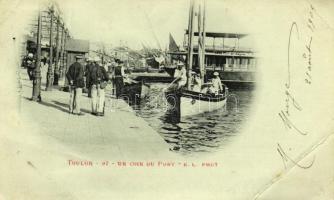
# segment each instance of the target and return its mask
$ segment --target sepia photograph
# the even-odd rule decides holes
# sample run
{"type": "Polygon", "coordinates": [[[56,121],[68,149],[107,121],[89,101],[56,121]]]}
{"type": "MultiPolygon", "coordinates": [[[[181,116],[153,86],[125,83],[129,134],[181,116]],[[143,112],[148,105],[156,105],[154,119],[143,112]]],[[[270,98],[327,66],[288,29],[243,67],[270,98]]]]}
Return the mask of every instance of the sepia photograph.
{"type": "Polygon", "coordinates": [[[191,200],[246,199],[276,200],[309,199],[329,200],[334,198],[334,84],[333,80],[334,48],[334,2],[325,0],[275,0],[269,1],[247,0],[123,0],[84,0],[19,0],[9,1],[5,0],[0,2],[1,99],[0,160],[0,200],[79,199],[187,199],[191,200]]]}

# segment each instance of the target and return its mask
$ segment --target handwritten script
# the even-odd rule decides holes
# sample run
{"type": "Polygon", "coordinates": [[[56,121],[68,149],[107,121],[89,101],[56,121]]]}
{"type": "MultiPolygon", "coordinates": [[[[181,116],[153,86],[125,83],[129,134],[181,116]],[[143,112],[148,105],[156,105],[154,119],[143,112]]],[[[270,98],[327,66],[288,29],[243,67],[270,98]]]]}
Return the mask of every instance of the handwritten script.
{"type": "MultiPolygon", "coordinates": [[[[293,86],[292,73],[291,75],[292,67],[295,66],[302,67],[304,72],[302,75],[306,85],[312,85],[312,45],[313,35],[316,29],[314,21],[315,12],[316,12],[315,8],[310,3],[309,7],[308,14],[305,21],[306,24],[305,33],[307,33],[305,38],[301,38],[301,31],[297,22],[292,22],[290,28],[288,39],[287,60],[287,77],[286,81],[284,85],[285,106],[278,114],[285,128],[303,136],[307,136],[308,132],[304,130],[292,120],[292,111],[299,113],[303,111],[303,109],[292,90],[293,86]],[[301,40],[303,47],[303,53],[299,57],[293,56],[292,51],[296,45],[300,44],[301,40]],[[297,61],[298,59],[302,59],[305,64],[304,66],[298,66],[297,61]]],[[[286,163],[290,161],[292,164],[304,169],[311,167],[313,165],[314,159],[312,161],[309,165],[303,166],[299,164],[288,155],[286,150],[283,149],[281,144],[279,142],[277,145],[277,151],[282,159],[286,169],[286,163]]]]}

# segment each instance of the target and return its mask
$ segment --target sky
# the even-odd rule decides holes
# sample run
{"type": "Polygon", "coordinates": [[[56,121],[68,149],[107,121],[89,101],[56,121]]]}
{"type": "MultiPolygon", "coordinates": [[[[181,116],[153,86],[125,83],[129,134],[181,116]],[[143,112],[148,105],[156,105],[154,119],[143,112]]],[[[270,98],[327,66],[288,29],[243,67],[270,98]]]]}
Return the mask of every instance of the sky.
{"type": "MultiPolygon", "coordinates": [[[[130,47],[136,49],[142,48],[142,44],[154,48],[160,48],[164,49],[168,46],[169,38],[169,32],[173,35],[178,45],[182,45],[184,32],[188,25],[189,6],[190,0],[143,0],[139,1],[133,0],[84,0],[73,0],[69,1],[61,0],[56,1],[63,13],[63,16],[71,34],[74,38],[89,40],[95,42],[101,42],[110,43],[115,46],[119,45],[121,41],[130,47]]],[[[248,22],[240,21],[241,17],[241,13],[247,17],[247,13],[238,9],[238,7],[246,7],[241,5],[241,1],[207,0],[206,4],[207,6],[207,31],[249,33],[247,26],[248,22]]],[[[253,15],[249,10],[249,14],[253,15]]],[[[246,44],[251,44],[247,41],[246,44]]]]}

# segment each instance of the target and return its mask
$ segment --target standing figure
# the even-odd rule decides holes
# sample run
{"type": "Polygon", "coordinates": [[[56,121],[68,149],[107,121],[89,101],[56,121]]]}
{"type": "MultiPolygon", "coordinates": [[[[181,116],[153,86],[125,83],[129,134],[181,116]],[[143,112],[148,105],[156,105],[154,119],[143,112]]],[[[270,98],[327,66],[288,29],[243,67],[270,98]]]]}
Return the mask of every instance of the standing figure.
{"type": "Polygon", "coordinates": [[[78,115],[83,115],[83,113],[81,113],[80,106],[80,100],[82,93],[82,89],[84,86],[84,80],[83,75],[84,77],[84,73],[83,66],[78,62],[84,57],[80,56],[76,56],[76,62],[75,62],[70,66],[66,75],[67,78],[70,85],[70,102],[69,109],[70,113],[78,115]]]}
{"type": "Polygon", "coordinates": [[[105,88],[109,79],[106,71],[103,66],[100,65],[100,58],[96,57],[90,71],[88,72],[87,76],[89,80],[89,86],[91,91],[92,105],[92,114],[98,116],[104,116],[105,93],[105,88]]]}
{"type": "Polygon", "coordinates": [[[23,66],[27,68],[27,73],[29,77],[29,80],[33,80],[34,78],[34,72],[33,74],[35,67],[36,69],[36,65],[34,57],[32,53],[29,53],[27,57],[24,58],[23,62],[23,66]]]}
{"type": "Polygon", "coordinates": [[[223,88],[220,77],[219,78],[219,74],[218,72],[214,72],[213,74],[214,76],[212,80],[213,88],[212,94],[213,93],[217,94],[216,95],[222,92],[223,92],[223,88]]]}
{"type": "Polygon", "coordinates": [[[85,80],[86,78],[85,83],[86,87],[88,90],[88,97],[91,98],[91,89],[90,84],[91,86],[90,82],[90,78],[89,76],[90,72],[94,65],[93,60],[90,56],[87,60],[87,63],[85,67],[85,80]]]}
{"type": "Polygon", "coordinates": [[[116,59],[115,62],[117,63],[117,67],[115,69],[115,83],[116,91],[116,95],[117,99],[122,93],[122,90],[124,85],[124,81],[125,75],[123,61],[122,61],[118,59],[116,59]]]}
{"type": "Polygon", "coordinates": [[[115,95],[115,69],[117,65],[115,61],[112,61],[110,65],[109,64],[107,72],[109,80],[111,80],[111,83],[112,95],[115,95]]]}

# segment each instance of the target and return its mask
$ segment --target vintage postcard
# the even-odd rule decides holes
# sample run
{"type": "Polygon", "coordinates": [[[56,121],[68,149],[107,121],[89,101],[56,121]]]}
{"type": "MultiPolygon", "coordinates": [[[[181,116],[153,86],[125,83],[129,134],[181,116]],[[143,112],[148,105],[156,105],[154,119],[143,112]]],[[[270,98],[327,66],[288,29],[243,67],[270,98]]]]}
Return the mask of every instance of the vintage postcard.
{"type": "Polygon", "coordinates": [[[134,200],[219,200],[223,199],[234,200],[294,200],[299,199],[334,200],[334,8],[333,0],[147,0],[11,0],[1,0],[0,5],[0,48],[1,62],[0,106],[0,200],[134,200]]]}

